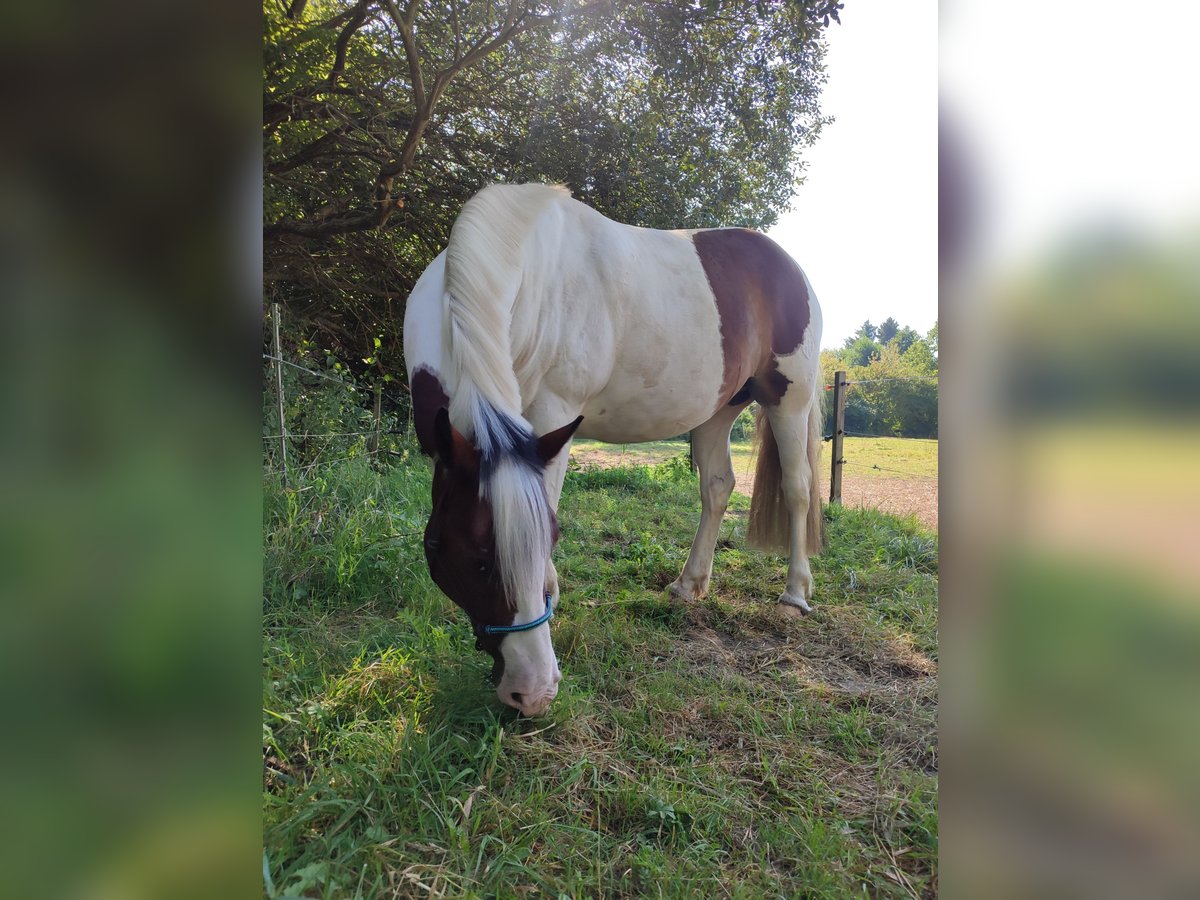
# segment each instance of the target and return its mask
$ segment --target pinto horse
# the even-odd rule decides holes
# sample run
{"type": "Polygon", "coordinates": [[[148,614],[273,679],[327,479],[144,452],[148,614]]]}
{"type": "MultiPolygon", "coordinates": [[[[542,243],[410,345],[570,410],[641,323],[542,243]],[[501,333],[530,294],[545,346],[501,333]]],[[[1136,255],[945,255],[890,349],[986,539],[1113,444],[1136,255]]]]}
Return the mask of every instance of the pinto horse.
{"type": "Polygon", "coordinates": [[[759,450],[748,537],[752,545],[789,551],[788,583],[778,602],[791,612],[809,612],[813,583],[808,557],[821,549],[823,521],[816,474],[820,447],[819,353],[822,316],[808,280],[796,263],[769,238],[748,229],[654,230],[619,224],[573,199],[565,188],[531,184],[488,186],[469,200],[453,226],[448,246],[421,275],[408,301],[404,340],[416,431],[422,450],[434,459],[433,504],[423,543],[432,579],[472,619],[478,648],[492,653],[500,700],[527,715],[542,714],[556,695],[561,677],[547,622],[559,598],[559,581],[550,555],[559,535],[556,514],[573,435],[623,443],[658,440],[690,431],[702,502],[700,524],[686,564],[669,590],[683,599],[701,598],[710,583],[716,537],[735,482],[728,439],[735,418],[752,400],[760,403],[759,450]]]}

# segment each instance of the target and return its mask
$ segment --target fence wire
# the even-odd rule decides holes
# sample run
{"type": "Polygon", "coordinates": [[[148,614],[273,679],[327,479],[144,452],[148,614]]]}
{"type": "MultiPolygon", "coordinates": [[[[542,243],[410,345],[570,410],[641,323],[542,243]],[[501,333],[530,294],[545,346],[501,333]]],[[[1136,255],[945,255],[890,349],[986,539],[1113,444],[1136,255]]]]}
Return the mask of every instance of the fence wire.
{"type": "Polygon", "coordinates": [[[281,434],[264,435],[262,440],[277,440],[283,437],[300,440],[304,439],[361,436],[373,435],[377,433],[382,434],[399,433],[395,430],[382,429],[377,431],[373,429],[368,431],[352,432],[288,432],[281,434]]]}
{"type": "MultiPolygon", "coordinates": [[[[854,432],[843,429],[842,434],[848,436],[867,438],[877,438],[898,439],[910,441],[917,441],[937,443],[938,438],[926,438],[906,437],[901,435],[889,434],[870,434],[854,432]]],[[[832,436],[824,438],[827,442],[832,436]]]]}
{"type": "Polygon", "coordinates": [[[876,464],[868,464],[851,462],[843,458],[841,464],[846,465],[903,475],[907,477],[921,478],[922,477],[931,477],[926,475],[921,475],[917,473],[883,467],[876,464]]]}
{"type": "MultiPolygon", "coordinates": [[[[363,387],[345,379],[333,376],[264,352],[262,358],[291,368],[357,392],[372,393],[376,390],[400,406],[408,406],[411,417],[411,404],[392,393],[376,388],[363,387]]],[[[371,429],[366,431],[344,432],[306,432],[263,435],[263,441],[277,441],[281,439],[302,440],[395,435],[407,433],[407,429],[371,429]]],[[[303,474],[322,464],[329,465],[365,456],[378,456],[379,448],[324,461],[320,458],[332,445],[327,445],[317,453],[317,458],[301,467],[290,467],[287,471],[303,474]]],[[[938,375],[924,376],[901,376],[843,382],[847,387],[859,384],[899,381],[938,381],[938,375]]],[[[911,477],[930,477],[922,474],[871,464],[858,463],[842,458],[841,464],[911,477]]],[[[902,438],[895,435],[869,434],[842,430],[844,436],[867,438],[888,438],[936,443],[938,438],[902,438]]],[[[263,470],[266,476],[285,473],[284,467],[269,467],[263,470]]],[[[748,458],[744,475],[748,475],[754,461],[748,458]]],[[[830,435],[823,438],[827,442],[833,439],[830,435]]],[[[825,385],[829,390],[833,385],[825,385]]]]}
{"type": "Polygon", "coordinates": [[[405,406],[410,405],[407,398],[379,388],[360,385],[352,381],[332,376],[326,373],[309,368],[264,352],[261,358],[283,364],[291,368],[345,387],[353,391],[373,394],[377,389],[385,397],[391,400],[399,406],[405,406]]]}
{"type": "MultiPolygon", "coordinates": [[[[331,466],[337,463],[376,455],[381,451],[373,450],[366,450],[362,453],[358,453],[327,460],[317,459],[310,463],[302,466],[288,468],[287,474],[305,473],[320,465],[331,466]]],[[[284,468],[264,468],[264,475],[275,475],[284,473],[284,468]]]]}
{"type": "Polygon", "coordinates": [[[885,377],[869,379],[848,380],[843,383],[848,386],[855,385],[899,381],[924,381],[929,380],[938,381],[938,375],[918,376],[903,376],[885,377]]]}
{"type": "MultiPolygon", "coordinates": [[[[281,433],[262,435],[263,442],[287,440],[292,441],[322,440],[327,441],[311,461],[301,466],[264,466],[264,477],[279,475],[305,475],[317,466],[329,466],[348,460],[367,457],[377,457],[382,453],[390,452],[378,447],[331,459],[321,458],[334,446],[333,439],[358,437],[403,435],[411,431],[411,404],[406,397],[384,390],[379,386],[366,386],[310,368],[264,351],[261,355],[263,360],[288,367],[311,376],[343,387],[354,393],[373,396],[378,392],[380,398],[387,398],[398,407],[408,411],[408,428],[382,428],[351,432],[290,432],[283,426],[281,433]]],[[[267,457],[274,459],[274,452],[267,457]]]]}

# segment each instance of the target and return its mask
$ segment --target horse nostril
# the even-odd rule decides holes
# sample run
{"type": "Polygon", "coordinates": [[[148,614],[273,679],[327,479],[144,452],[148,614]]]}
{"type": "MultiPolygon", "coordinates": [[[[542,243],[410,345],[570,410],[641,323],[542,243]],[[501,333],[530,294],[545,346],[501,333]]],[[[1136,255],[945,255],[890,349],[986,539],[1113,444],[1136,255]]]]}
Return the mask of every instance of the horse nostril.
{"type": "Polygon", "coordinates": [[[518,692],[512,692],[510,696],[517,704],[522,704],[522,695],[518,692]]]}

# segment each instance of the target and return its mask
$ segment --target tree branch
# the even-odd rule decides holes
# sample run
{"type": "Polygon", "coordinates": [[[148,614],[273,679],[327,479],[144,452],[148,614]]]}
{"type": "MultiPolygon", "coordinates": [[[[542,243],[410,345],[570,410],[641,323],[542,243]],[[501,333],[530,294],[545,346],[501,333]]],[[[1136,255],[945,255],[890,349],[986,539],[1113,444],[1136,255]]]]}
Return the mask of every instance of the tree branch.
{"type": "Polygon", "coordinates": [[[451,20],[454,37],[454,49],[453,58],[457,61],[461,54],[461,28],[459,20],[457,0],[451,0],[451,20]]]}
{"type": "MultiPolygon", "coordinates": [[[[455,57],[451,65],[439,72],[428,85],[425,80],[414,25],[420,0],[409,0],[402,13],[395,0],[382,0],[383,5],[399,33],[408,65],[414,108],[400,152],[390,162],[381,166],[377,176],[373,207],[348,210],[341,204],[310,220],[280,220],[265,228],[264,239],[285,241],[289,236],[314,239],[384,227],[393,212],[403,206],[403,199],[393,199],[392,188],[395,178],[410,171],[440,98],[458,73],[475,64],[529,30],[569,18],[591,15],[613,9],[616,0],[596,0],[549,15],[537,15],[526,12],[522,0],[509,0],[504,12],[504,19],[497,32],[483,35],[460,56],[462,37],[455,15],[455,57]]],[[[371,0],[361,0],[338,38],[338,48],[328,82],[332,84],[344,69],[347,46],[351,37],[364,23],[371,0]]],[[[271,120],[286,118],[291,111],[285,103],[273,104],[271,120]]],[[[290,160],[276,165],[291,169],[290,160]]],[[[453,0],[452,13],[457,11],[457,0],[453,0]]]]}
{"type": "Polygon", "coordinates": [[[334,62],[327,79],[329,84],[335,84],[344,70],[347,50],[351,38],[363,25],[366,19],[369,5],[368,0],[360,0],[353,12],[352,16],[339,35],[336,45],[334,62]]]}
{"type": "Polygon", "coordinates": [[[414,101],[418,117],[426,102],[424,81],[422,75],[418,50],[413,33],[411,14],[415,13],[416,2],[411,2],[405,14],[401,14],[394,0],[384,0],[388,12],[399,30],[408,64],[414,101]]]}

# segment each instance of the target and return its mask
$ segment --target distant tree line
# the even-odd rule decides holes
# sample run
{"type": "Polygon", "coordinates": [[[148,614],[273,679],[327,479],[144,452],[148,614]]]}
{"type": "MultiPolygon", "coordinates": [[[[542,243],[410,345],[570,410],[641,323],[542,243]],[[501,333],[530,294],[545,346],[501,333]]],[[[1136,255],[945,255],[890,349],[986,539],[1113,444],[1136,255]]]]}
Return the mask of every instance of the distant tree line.
{"type": "MultiPolygon", "coordinates": [[[[879,327],[866,320],[839,350],[826,350],[821,352],[821,367],[824,384],[832,384],[835,371],[845,370],[849,381],[858,382],[849,388],[846,399],[845,431],[858,434],[932,438],[938,435],[938,324],[924,336],[889,317],[879,327]]],[[[824,434],[831,434],[833,425],[833,403],[827,403],[824,434]]]]}

